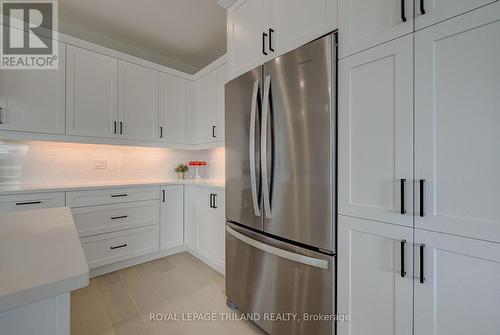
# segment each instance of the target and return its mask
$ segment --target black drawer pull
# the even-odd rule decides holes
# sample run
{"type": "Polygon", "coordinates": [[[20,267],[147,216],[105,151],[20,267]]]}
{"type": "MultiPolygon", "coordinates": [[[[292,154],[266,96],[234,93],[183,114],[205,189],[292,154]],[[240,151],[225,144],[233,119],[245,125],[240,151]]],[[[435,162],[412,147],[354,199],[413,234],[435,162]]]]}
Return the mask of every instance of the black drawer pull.
{"type": "Polygon", "coordinates": [[[22,205],[29,205],[40,204],[43,202],[41,201],[29,201],[27,202],[17,202],[16,204],[17,206],[22,205]]]}
{"type": "Polygon", "coordinates": [[[424,179],[420,179],[420,214],[419,212],[420,217],[424,217],[425,216],[424,207],[424,195],[425,189],[424,187],[425,181],[424,179]]]}
{"type": "Polygon", "coordinates": [[[219,208],[217,206],[216,199],[217,201],[217,194],[213,194],[213,207],[211,207],[215,209],[219,208]]]}
{"type": "Polygon", "coordinates": [[[128,217],[128,215],[121,215],[123,216],[117,216],[109,218],[112,220],[120,219],[123,219],[128,217]]]}
{"type": "Polygon", "coordinates": [[[401,255],[401,276],[403,279],[406,275],[405,266],[405,248],[406,240],[402,240],[400,243],[401,255]]]}
{"type": "Polygon", "coordinates": [[[400,182],[400,188],[401,196],[400,194],[401,203],[400,212],[402,215],[406,214],[405,203],[405,189],[406,179],[401,179],[400,182]]]}
{"type": "Polygon", "coordinates": [[[110,247],[111,250],[122,248],[127,247],[127,244],[126,243],[121,245],[115,246],[110,247]]]}
{"type": "Polygon", "coordinates": [[[118,197],[125,197],[129,195],[127,194],[113,194],[115,195],[111,195],[109,196],[113,198],[118,197]]]}
{"type": "Polygon", "coordinates": [[[425,244],[420,244],[419,248],[420,248],[420,282],[422,285],[425,281],[424,272],[424,252],[425,244]]]}

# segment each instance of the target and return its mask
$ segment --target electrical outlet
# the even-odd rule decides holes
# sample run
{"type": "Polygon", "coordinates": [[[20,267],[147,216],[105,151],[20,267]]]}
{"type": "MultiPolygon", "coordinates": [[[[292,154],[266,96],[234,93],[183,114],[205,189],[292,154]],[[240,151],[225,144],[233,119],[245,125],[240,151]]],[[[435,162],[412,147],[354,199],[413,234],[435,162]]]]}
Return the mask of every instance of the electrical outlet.
{"type": "Polygon", "coordinates": [[[94,163],[94,169],[106,169],[107,163],[107,161],[105,160],[95,160],[94,163]]]}

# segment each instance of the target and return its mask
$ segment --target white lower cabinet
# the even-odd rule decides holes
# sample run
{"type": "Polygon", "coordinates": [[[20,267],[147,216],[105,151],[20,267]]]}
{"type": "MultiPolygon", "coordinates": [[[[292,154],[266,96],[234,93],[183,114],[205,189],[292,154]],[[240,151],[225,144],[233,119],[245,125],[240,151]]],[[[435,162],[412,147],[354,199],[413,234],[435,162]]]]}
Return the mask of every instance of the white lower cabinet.
{"type": "Polygon", "coordinates": [[[186,207],[185,235],[186,247],[196,255],[218,271],[223,272],[225,255],[225,231],[224,192],[219,189],[202,187],[193,187],[188,186],[186,189],[186,207]]]}
{"type": "Polygon", "coordinates": [[[175,185],[173,186],[167,186],[161,187],[160,219],[160,250],[163,250],[180,246],[184,243],[184,229],[183,231],[184,223],[184,185],[175,185]]]}
{"type": "Polygon", "coordinates": [[[500,319],[498,315],[500,308],[500,244],[417,229],[415,229],[415,258],[414,305],[415,335],[465,335],[476,334],[481,335],[498,334],[500,330],[500,319]]]}
{"type": "Polygon", "coordinates": [[[350,314],[351,320],[347,322],[338,323],[338,335],[411,335],[413,315],[412,307],[413,273],[413,261],[412,248],[413,232],[412,228],[361,219],[342,216],[338,216],[338,310],[338,314],[350,314]]]}
{"type": "Polygon", "coordinates": [[[0,213],[7,212],[17,211],[39,209],[44,208],[65,207],[65,192],[49,192],[47,193],[36,193],[28,194],[8,195],[0,196],[0,213]]]}

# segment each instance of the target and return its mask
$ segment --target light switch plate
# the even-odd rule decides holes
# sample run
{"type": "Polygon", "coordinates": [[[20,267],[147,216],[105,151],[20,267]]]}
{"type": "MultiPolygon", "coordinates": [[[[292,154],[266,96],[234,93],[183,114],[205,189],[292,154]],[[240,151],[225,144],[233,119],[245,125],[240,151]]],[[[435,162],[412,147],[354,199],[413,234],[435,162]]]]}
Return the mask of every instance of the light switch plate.
{"type": "Polygon", "coordinates": [[[94,169],[106,169],[107,165],[107,161],[105,160],[95,160],[94,165],[94,169]]]}

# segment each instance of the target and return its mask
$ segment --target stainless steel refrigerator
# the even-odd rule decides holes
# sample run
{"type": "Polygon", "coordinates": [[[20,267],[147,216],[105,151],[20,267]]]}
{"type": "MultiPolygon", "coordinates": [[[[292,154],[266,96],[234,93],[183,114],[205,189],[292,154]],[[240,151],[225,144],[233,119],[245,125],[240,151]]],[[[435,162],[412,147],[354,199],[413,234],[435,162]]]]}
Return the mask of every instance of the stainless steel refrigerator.
{"type": "Polygon", "coordinates": [[[225,87],[226,195],[226,294],[228,304],[244,313],[258,313],[253,321],[270,334],[333,334],[333,321],[305,321],[303,317],[331,316],[334,312],[335,290],[335,253],[336,99],[336,34],[330,34],[274,59],[227,83],[225,87]],[[273,315],[281,318],[287,316],[285,320],[273,320],[273,315]]]}

